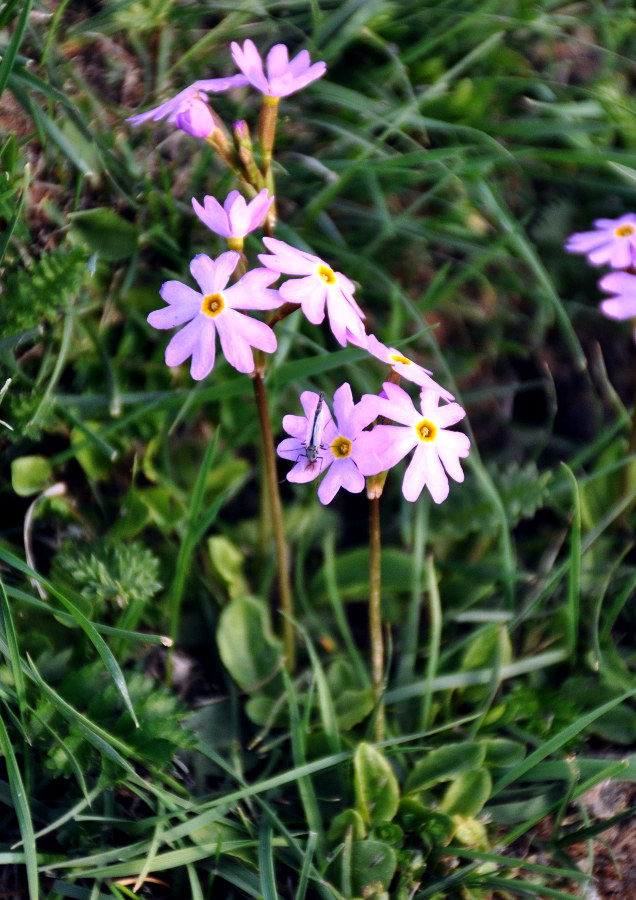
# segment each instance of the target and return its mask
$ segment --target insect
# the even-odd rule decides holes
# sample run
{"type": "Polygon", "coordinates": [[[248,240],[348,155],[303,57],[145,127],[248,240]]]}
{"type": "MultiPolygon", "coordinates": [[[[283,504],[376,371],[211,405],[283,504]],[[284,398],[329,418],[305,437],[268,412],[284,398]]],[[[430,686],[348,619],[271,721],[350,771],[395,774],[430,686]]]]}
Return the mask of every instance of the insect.
{"type": "Polygon", "coordinates": [[[324,401],[324,392],[319,392],[318,399],[309,434],[305,447],[305,454],[310,465],[313,465],[318,459],[318,451],[321,447],[320,442],[321,430],[320,426],[322,409],[324,401]]]}

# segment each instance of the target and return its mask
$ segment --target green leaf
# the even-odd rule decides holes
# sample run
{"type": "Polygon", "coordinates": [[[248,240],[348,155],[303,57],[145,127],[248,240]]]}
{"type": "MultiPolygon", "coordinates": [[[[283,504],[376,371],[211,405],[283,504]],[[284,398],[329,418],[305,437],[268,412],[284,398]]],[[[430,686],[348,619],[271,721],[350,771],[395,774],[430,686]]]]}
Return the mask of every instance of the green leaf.
{"type": "Polygon", "coordinates": [[[519,742],[503,738],[483,739],[479,742],[485,747],[485,764],[494,768],[503,768],[517,764],[523,760],[525,753],[525,747],[519,742]]]}
{"type": "Polygon", "coordinates": [[[372,840],[355,841],[351,841],[351,854],[340,853],[327,869],[327,876],[337,884],[343,884],[346,880],[350,884],[353,897],[369,897],[387,889],[394,876],[397,864],[395,849],[381,842],[372,840]]]}
{"type": "Polygon", "coordinates": [[[244,596],[232,600],[221,613],[217,633],[217,641],[220,654],[224,664],[238,685],[248,693],[255,690],[264,682],[270,681],[279,669],[282,652],[281,643],[275,637],[272,630],[269,609],[264,601],[250,596],[244,596]]]}
{"type": "Polygon", "coordinates": [[[372,688],[357,690],[346,690],[336,696],[334,707],[338,726],[341,731],[348,731],[369,715],[375,704],[372,688]]]}
{"type": "Polygon", "coordinates": [[[441,809],[449,815],[459,815],[467,818],[471,818],[477,815],[489,798],[492,785],[491,777],[486,769],[475,769],[461,774],[448,788],[441,803],[441,809]]]}
{"type": "Polygon", "coordinates": [[[136,226],[132,223],[122,218],[109,208],[102,207],[73,213],[70,216],[72,230],[89,248],[103,259],[113,261],[128,258],[137,250],[138,234],[136,226]]]}
{"type": "Polygon", "coordinates": [[[215,535],[207,539],[209,556],[216,573],[226,586],[231,599],[246,594],[248,589],[247,582],[243,573],[243,567],[245,558],[243,553],[236,545],[223,535],[215,535]]]}
{"type": "Polygon", "coordinates": [[[354,788],[357,808],[365,822],[371,826],[393,819],[399,806],[400,794],[397,779],[390,764],[378,749],[369,744],[361,743],[357,748],[354,758],[354,788]]]}
{"type": "Polygon", "coordinates": [[[0,715],[0,750],[5,759],[11,795],[16,814],[25,851],[25,857],[30,900],[37,900],[39,893],[36,845],[29,803],[15,753],[8,733],[2,717],[0,715]]]}
{"type": "Polygon", "coordinates": [[[479,767],[484,761],[487,749],[479,742],[465,742],[442,746],[432,751],[417,764],[406,780],[405,787],[405,793],[414,793],[431,787],[440,782],[450,780],[457,777],[463,773],[479,767]]]}
{"type": "Polygon", "coordinates": [[[20,496],[25,497],[40,493],[52,484],[53,478],[53,472],[49,460],[42,456],[35,455],[18,457],[11,462],[11,478],[13,490],[20,496]]]}
{"type": "Polygon", "coordinates": [[[363,819],[359,812],[354,809],[350,808],[338,814],[333,820],[328,832],[328,840],[334,844],[343,841],[350,828],[353,840],[360,840],[366,838],[367,830],[363,819]]]}

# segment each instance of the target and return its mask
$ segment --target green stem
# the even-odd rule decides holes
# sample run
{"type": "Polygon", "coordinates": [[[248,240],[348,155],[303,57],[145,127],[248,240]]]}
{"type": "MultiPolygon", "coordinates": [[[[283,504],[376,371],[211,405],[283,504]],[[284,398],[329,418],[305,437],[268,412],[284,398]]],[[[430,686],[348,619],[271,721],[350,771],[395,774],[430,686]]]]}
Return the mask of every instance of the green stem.
{"type": "Polygon", "coordinates": [[[265,465],[265,477],[269,502],[271,521],[276,551],[278,572],[279,598],[283,615],[283,642],[287,671],[293,672],[295,665],[295,642],[293,622],[294,609],[289,572],[288,551],[284,531],[282,508],[278,486],[275,449],[262,372],[257,368],[252,377],[261,430],[265,465]]]}
{"type": "MultiPolygon", "coordinates": [[[[271,196],[275,196],[275,191],[273,171],[271,165],[278,114],[279,98],[263,94],[258,129],[259,141],[261,150],[263,175],[264,182],[271,196]]],[[[274,202],[271,206],[265,219],[264,228],[268,236],[272,236],[276,224],[277,216],[274,202]]]]}
{"type": "Polygon", "coordinates": [[[385,714],[384,703],[382,699],[384,674],[384,652],[382,628],[381,597],[381,542],[379,496],[369,500],[369,519],[370,531],[369,540],[370,558],[369,581],[369,626],[370,634],[373,696],[376,706],[376,716],[374,726],[374,738],[376,742],[384,741],[385,732],[385,714]]]}

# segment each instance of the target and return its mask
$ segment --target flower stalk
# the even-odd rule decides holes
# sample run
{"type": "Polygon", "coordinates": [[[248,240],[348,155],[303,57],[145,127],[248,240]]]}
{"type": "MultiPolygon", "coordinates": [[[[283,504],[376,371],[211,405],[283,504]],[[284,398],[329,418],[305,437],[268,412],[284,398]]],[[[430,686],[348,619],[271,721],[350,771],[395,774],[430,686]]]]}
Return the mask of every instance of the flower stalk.
{"type": "Polygon", "coordinates": [[[252,375],[252,379],[261,430],[265,469],[265,476],[277,562],[280,607],[283,613],[283,643],[286,667],[289,672],[293,672],[295,665],[295,639],[293,623],[294,610],[289,569],[289,558],[287,544],[285,537],[282,508],[278,484],[273,434],[267,403],[266,392],[262,373],[258,366],[252,375]]]}
{"type": "Polygon", "coordinates": [[[382,698],[384,678],[384,648],[382,628],[381,593],[381,539],[379,498],[375,497],[369,500],[369,622],[373,695],[376,706],[376,715],[374,725],[374,740],[378,742],[383,741],[385,736],[385,710],[382,698]]]}

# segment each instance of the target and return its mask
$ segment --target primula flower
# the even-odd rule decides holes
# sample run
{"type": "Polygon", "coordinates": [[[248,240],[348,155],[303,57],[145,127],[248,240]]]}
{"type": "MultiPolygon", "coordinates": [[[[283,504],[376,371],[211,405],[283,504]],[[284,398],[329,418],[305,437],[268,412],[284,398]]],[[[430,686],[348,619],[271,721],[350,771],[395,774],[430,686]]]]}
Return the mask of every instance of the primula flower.
{"type": "Polygon", "coordinates": [[[248,84],[247,78],[241,74],[223,78],[198,80],[169,100],[143,113],[134,115],[126,120],[134,126],[150,120],[157,121],[167,117],[167,121],[195,137],[205,138],[214,131],[215,125],[211,111],[206,102],[208,92],[222,92],[232,87],[248,84]]]}
{"type": "Polygon", "coordinates": [[[211,372],[215,360],[215,338],[217,330],[223,352],[228,362],[240,372],[251,373],[254,369],[253,347],[269,353],[276,349],[277,341],[273,331],[267,324],[238,312],[237,310],[269,310],[280,306],[282,302],[277,291],[267,288],[278,276],[265,269],[250,270],[235,284],[225,287],[240,258],[240,253],[228,250],[214,261],[205,254],[199,254],[191,261],[190,271],[200,288],[200,292],[178,281],[168,281],[161,286],[160,295],[170,306],[149,313],[148,322],[155,328],[166,329],[187,323],[184,328],[172,337],[165,351],[165,361],[168,366],[177,366],[192,355],[191,374],[195,380],[201,380],[211,372]]]}
{"type": "Polygon", "coordinates": [[[608,317],[619,320],[629,319],[636,317],[636,276],[627,272],[612,272],[602,278],[599,283],[599,287],[603,290],[617,295],[601,302],[600,309],[608,317]]]}
{"type": "Polygon", "coordinates": [[[295,248],[280,240],[266,237],[263,242],[272,255],[260,254],[258,258],[268,268],[286,275],[300,275],[304,277],[284,282],[279,289],[282,298],[286,301],[300,304],[305,317],[313,324],[320,325],[324,319],[326,303],[330,327],[337,341],[344,347],[349,339],[361,346],[367,345],[363,322],[364,314],[353,297],[355,286],[346,276],[333,270],[321,258],[295,248]]]}
{"type": "Polygon", "coordinates": [[[277,447],[277,452],[280,457],[296,462],[286,477],[290,482],[301,483],[311,481],[324,471],[328,470],[318,489],[318,497],[323,504],[329,504],[341,487],[352,493],[361,493],[365,484],[364,476],[378,473],[384,468],[383,461],[376,453],[374,437],[375,431],[367,432],[362,430],[377,417],[381,398],[371,395],[364,395],[358,403],[354,405],[350,385],[345,383],[334,392],[334,406],[335,422],[320,395],[306,390],[300,398],[306,416],[286,415],[283,419],[283,429],[292,436],[283,440],[277,447]],[[310,440],[316,441],[317,454],[315,460],[311,459],[308,449],[310,440]],[[319,403],[318,420],[316,416],[319,403]]]}
{"type": "Polygon", "coordinates": [[[287,47],[283,44],[278,44],[272,47],[267,56],[267,78],[264,73],[262,60],[256,47],[251,40],[247,38],[242,47],[236,41],[231,44],[232,55],[239,69],[243,72],[249,83],[263,94],[278,98],[287,96],[303,88],[326,73],[326,64],[321,61],[310,65],[310,56],[307,50],[301,50],[290,62],[287,47]]]}
{"type": "Polygon", "coordinates": [[[374,357],[391,366],[396,373],[403,378],[424,388],[429,388],[436,391],[445,400],[451,401],[455,398],[451,393],[437,384],[431,376],[430,370],[425,369],[394,348],[388,348],[373,335],[367,335],[366,348],[374,357]]]}
{"type": "Polygon", "coordinates": [[[372,432],[376,439],[376,451],[383,463],[384,470],[391,468],[412,450],[416,448],[405,474],[402,487],[404,497],[411,502],[417,500],[426,485],[435,503],[440,503],[449,495],[448,473],[456,482],[463,482],[464,476],[459,460],[469,454],[470,442],[467,436],[460,432],[445,430],[465,417],[465,411],[456,401],[439,407],[440,394],[434,389],[425,388],[421,393],[421,412],[417,410],[408,394],[401,387],[386,381],[383,386],[384,399],[380,398],[379,414],[403,425],[377,425],[372,432]]]}
{"type": "Polygon", "coordinates": [[[230,191],[222,207],[214,197],[205,195],[203,206],[193,197],[192,204],[197,216],[215,233],[228,239],[234,238],[242,239],[249,233],[261,225],[275,197],[268,197],[268,188],[263,188],[248,204],[245,199],[237,190],[230,191]]]}
{"type": "Polygon", "coordinates": [[[594,265],[600,265],[607,264],[614,268],[621,269],[636,264],[636,214],[628,213],[614,220],[610,219],[599,219],[594,222],[597,230],[573,234],[568,238],[565,248],[569,252],[587,255],[588,261],[594,265]]]}

